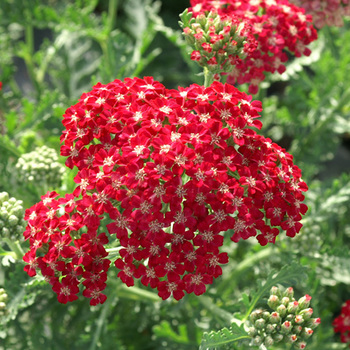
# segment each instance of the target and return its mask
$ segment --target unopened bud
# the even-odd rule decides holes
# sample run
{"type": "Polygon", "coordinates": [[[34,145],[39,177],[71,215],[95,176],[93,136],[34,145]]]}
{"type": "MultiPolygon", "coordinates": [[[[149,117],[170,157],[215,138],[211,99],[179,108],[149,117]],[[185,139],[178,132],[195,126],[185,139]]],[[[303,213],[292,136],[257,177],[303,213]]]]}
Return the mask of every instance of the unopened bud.
{"type": "Polygon", "coordinates": [[[299,304],[299,307],[302,309],[308,308],[310,304],[310,302],[312,298],[312,297],[306,294],[306,295],[298,300],[299,304]]]}
{"type": "Polygon", "coordinates": [[[308,308],[303,310],[300,312],[300,315],[302,315],[304,319],[305,320],[309,320],[311,317],[313,313],[313,309],[312,308],[308,308]]]}
{"type": "Polygon", "coordinates": [[[305,349],[307,344],[303,341],[299,341],[293,345],[298,349],[305,349]]]}
{"type": "Polygon", "coordinates": [[[254,325],[256,325],[254,326],[258,329],[263,329],[265,327],[266,323],[266,322],[263,318],[259,318],[261,319],[256,320],[254,325]]]}
{"type": "Polygon", "coordinates": [[[281,300],[281,303],[285,306],[287,307],[291,301],[291,299],[287,297],[283,297],[281,300]]]}
{"type": "Polygon", "coordinates": [[[269,320],[272,324],[276,324],[280,323],[281,319],[279,314],[278,312],[274,312],[272,313],[271,314],[269,320]]]}
{"type": "Polygon", "coordinates": [[[268,305],[271,309],[275,310],[280,303],[279,297],[276,295],[270,295],[269,299],[268,300],[268,305]]]}
{"type": "Polygon", "coordinates": [[[319,318],[313,318],[307,321],[306,326],[312,329],[314,329],[321,323],[321,319],[319,318]]]}
{"type": "Polygon", "coordinates": [[[263,343],[263,340],[261,336],[258,336],[254,337],[252,341],[252,345],[259,346],[263,343]]]}
{"type": "Polygon", "coordinates": [[[274,342],[273,338],[269,335],[267,335],[264,340],[264,345],[267,346],[271,346],[275,343],[274,342]]]}
{"type": "Polygon", "coordinates": [[[287,334],[291,333],[292,327],[292,323],[288,321],[285,321],[281,326],[281,332],[285,334],[287,334]]]}
{"type": "Polygon", "coordinates": [[[250,315],[250,321],[253,323],[255,323],[256,320],[262,317],[262,314],[263,310],[259,309],[257,309],[253,311],[250,315]]]}
{"type": "Polygon", "coordinates": [[[250,337],[254,337],[254,336],[258,335],[258,332],[256,328],[254,327],[250,327],[248,331],[248,333],[250,337]]]}
{"type": "Polygon", "coordinates": [[[277,334],[273,334],[273,336],[272,336],[275,343],[277,343],[283,340],[284,338],[285,337],[281,334],[275,333],[277,334]]]}
{"type": "Polygon", "coordinates": [[[275,295],[279,297],[281,296],[281,292],[279,288],[275,286],[273,286],[270,291],[270,295],[275,295]]]}
{"type": "Polygon", "coordinates": [[[293,328],[293,332],[296,334],[300,334],[302,332],[303,328],[303,327],[299,325],[295,325],[293,328]]]}
{"type": "Polygon", "coordinates": [[[303,328],[302,334],[305,339],[308,339],[312,335],[314,331],[310,328],[307,327],[303,328]]]}
{"type": "Polygon", "coordinates": [[[283,296],[286,297],[291,298],[289,299],[293,299],[294,295],[294,291],[292,287],[287,288],[283,293],[283,296]]]}
{"type": "Polygon", "coordinates": [[[287,311],[287,309],[285,305],[282,304],[278,306],[276,310],[280,315],[282,317],[284,317],[286,315],[287,311]]]}
{"type": "Polygon", "coordinates": [[[287,340],[289,343],[293,343],[297,341],[297,339],[298,339],[296,334],[291,334],[293,335],[289,335],[287,338],[287,340]]]}
{"type": "Polygon", "coordinates": [[[300,325],[301,324],[304,322],[304,318],[300,315],[296,315],[294,320],[296,324],[300,325]]]}
{"type": "Polygon", "coordinates": [[[276,326],[278,325],[274,324],[267,324],[265,328],[265,332],[268,334],[274,333],[276,330],[276,326]]]}
{"type": "Polygon", "coordinates": [[[299,305],[297,301],[294,301],[289,303],[287,308],[288,312],[293,314],[295,313],[299,306],[299,305]]]}
{"type": "Polygon", "coordinates": [[[267,319],[268,321],[270,317],[270,313],[267,311],[263,311],[262,316],[263,319],[267,321],[267,319]]]}

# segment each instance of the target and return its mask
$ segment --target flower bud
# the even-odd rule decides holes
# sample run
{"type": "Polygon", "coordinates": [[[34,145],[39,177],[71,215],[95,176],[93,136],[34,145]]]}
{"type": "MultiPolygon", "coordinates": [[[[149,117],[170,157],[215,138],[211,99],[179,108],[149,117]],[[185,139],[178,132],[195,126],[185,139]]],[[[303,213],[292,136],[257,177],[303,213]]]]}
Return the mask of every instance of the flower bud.
{"type": "Polygon", "coordinates": [[[308,327],[312,329],[314,329],[321,323],[321,319],[319,318],[313,318],[309,320],[308,320],[306,324],[306,327],[308,327]]]}
{"type": "Polygon", "coordinates": [[[259,318],[261,319],[256,320],[254,324],[256,328],[261,330],[262,329],[265,327],[266,323],[266,322],[263,318],[259,318]]]}
{"type": "Polygon", "coordinates": [[[281,319],[279,313],[277,312],[272,312],[269,319],[270,323],[275,324],[276,324],[280,323],[281,319]]]}
{"type": "Polygon", "coordinates": [[[253,311],[250,315],[250,321],[253,323],[255,323],[256,320],[262,317],[262,314],[263,310],[259,309],[257,309],[253,311]]]}
{"type": "Polygon", "coordinates": [[[266,347],[271,346],[275,343],[274,342],[273,338],[269,335],[267,335],[264,340],[264,344],[266,347]]]}
{"type": "Polygon", "coordinates": [[[270,295],[275,295],[279,297],[281,296],[281,292],[279,288],[275,286],[273,286],[270,291],[270,295]]]}
{"type": "Polygon", "coordinates": [[[303,316],[304,320],[309,320],[311,317],[313,313],[313,309],[312,308],[309,308],[302,310],[300,313],[301,316],[303,316]]]}
{"type": "Polygon", "coordinates": [[[253,337],[259,334],[258,333],[258,332],[256,328],[254,327],[249,327],[249,328],[248,332],[249,336],[253,337]]]}
{"type": "Polygon", "coordinates": [[[301,325],[295,325],[293,328],[293,332],[296,334],[300,334],[302,332],[303,328],[301,325]]]}
{"type": "Polygon", "coordinates": [[[294,295],[294,291],[292,287],[290,287],[286,289],[283,293],[283,297],[287,297],[291,299],[293,299],[294,295]]]}
{"type": "Polygon", "coordinates": [[[280,303],[279,297],[276,295],[270,295],[269,299],[268,300],[268,305],[271,309],[275,310],[280,303]]]}
{"type": "Polygon", "coordinates": [[[267,311],[263,311],[262,316],[263,319],[267,321],[268,321],[270,317],[270,313],[267,311]]]}
{"type": "Polygon", "coordinates": [[[281,328],[281,332],[285,334],[287,334],[291,333],[292,327],[292,323],[288,321],[286,321],[282,323],[281,328]]]}
{"type": "Polygon", "coordinates": [[[275,332],[276,330],[277,325],[275,324],[267,324],[265,328],[265,331],[267,334],[271,334],[275,332]]]}
{"type": "Polygon", "coordinates": [[[314,331],[310,328],[306,327],[304,327],[302,331],[302,335],[304,339],[308,339],[312,335],[314,331]]]}
{"type": "Polygon", "coordinates": [[[300,325],[301,324],[304,322],[304,318],[300,315],[296,315],[294,320],[296,324],[300,325]]]}
{"type": "Polygon", "coordinates": [[[263,338],[262,337],[258,335],[259,336],[254,337],[252,341],[252,345],[256,346],[260,346],[263,342],[263,338]]]}
{"type": "Polygon", "coordinates": [[[307,344],[303,341],[299,341],[295,343],[294,346],[298,349],[305,349],[307,344]]]}
{"type": "Polygon", "coordinates": [[[299,306],[302,309],[308,308],[310,304],[310,302],[312,298],[312,297],[307,294],[306,295],[298,300],[299,306]]]}
{"type": "Polygon", "coordinates": [[[289,303],[287,308],[288,312],[293,314],[295,313],[299,306],[299,305],[297,301],[294,301],[289,303]]]}
{"type": "Polygon", "coordinates": [[[281,300],[281,304],[285,305],[284,306],[288,307],[288,306],[291,301],[291,299],[287,297],[283,297],[281,300]]]}
{"type": "Polygon", "coordinates": [[[293,343],[297,341],[297,339],[298,339],[296,334],[291,334],[293,335],[289,335],[287,338],[287,340],[289,343],[293,343]]]}
{"type": "Polygon", "coordinates": [[[286,315],[287,311],[287,309],[285,305],[282,304],[278,306],[276,310],[280,315],[282,317],[284,317],[286,315]]]}
{"type": "Polygon", "coordinates": [[[284,338],[285,337],[281,334],[275,333],[277,334],[273,334],[273,336],[272,336],[275,343],[277,343],[283,340],[284,338]]]}

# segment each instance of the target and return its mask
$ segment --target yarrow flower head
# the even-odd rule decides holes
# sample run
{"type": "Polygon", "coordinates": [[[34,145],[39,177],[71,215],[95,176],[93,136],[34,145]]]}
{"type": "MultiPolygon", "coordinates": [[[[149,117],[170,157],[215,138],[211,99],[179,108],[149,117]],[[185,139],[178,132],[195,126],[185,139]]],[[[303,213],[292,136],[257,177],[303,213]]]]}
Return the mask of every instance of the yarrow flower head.
{"type": "Polygon", "coordinates": [[[299,7],[304,8],[306,13],[312,16],[313,23],[315,27],[320,28],[327,26],[335,26],[340,27],[344,25],[344,17],[350,17],[350,4],[348,0],[315,0],[311,1],[303,0],[291,0],[292,3],[299,7]]]}
{"type": "Polygon", "coordinates": [[[21,239],[24,230],[26,226],[26,223],[24,219],[24,213],[23,202],[14,198],[9,196],[8,192],[0,192],[0,237],[4,238],[8,238],[13,240],[17,240],[21,239]]]}
{"type": "Polygon", "coordinates": [[[118,277],[129,286],[133,286],[135,278],[140,278],[142,284],[156,288],[163,299],[173,295],[176,300],[182,298],[186,293],[204,294],[207,285],[223,273],[220,266],[228,261],[227,253],[219,252],[223,242],[222,232],[231,229],[233,242],[255,236],[261,244],[274,243],[281,227],[290,238],[298,233],[302,225],[299,221],[308,208],[302,203],[307,186],[301,179],[301,171],[293,162],[292,156],[272,141],[258,134],[254,129],[260,129],[259,113],[262,109],[260,103],[231,85],[215,82],[208,88],[194,84],[187,88],[169,90],[151,77],[114,80],[107,85],[97,84],[91,92],[83,94],[77,104],[67,109],[64,115],[61,154],[67,157],[66,166],[77,169],[75,180],[77,186],[73,193],[59,199],[57,192],[50,192],[42,197],[42,201],[26,211],[27,228],[24,235],[30,244],[30,249],[24,258],[28,274],[34,276],[39,269],[52,285],[61,302],[67,302],[75,299],[80,287],[92,303],[102,303],[106,298],[101,292],[106,286],[106,274],[110,264],[105,246],[109,242],[118,241],[121,247],[120,256],[114,264],[119,270],[118,277]],[[108,233],[99,233],[100,222],[105,217],[109,218],[108,233]]]}
{"type": "Polygon", "coordinates": [[[268,305],[271,310],[269,311],[261,309],[254,310],[250,315],[249,319],[250,323],[249,334],[252,338],[252,345],[257,346],[263,345],[267,347],[271,346],[276,343],[283,344],[292,344],[297,349],[305,349],[307,345],[307,341],[311,336],[316,328],[321,322],[320,318],[312,318],[313,310],[309,307],[311,299],[310,295],[306,295],[297,301],[294,297],[294,292],[292,287],[285,289],[276,287],[272,287],[268,301],[268,305]]]}
{"type": "Polygon", "coordinates": [[[340,333],[341,341],[341,342],[346,343],[350,343],[350,300],[347,300],[342,307],[341,312],[339,316],[335,318],[333,322],[334,332],[340,333]]]}
{"type": "Polygon", "coordinates": [[[48,186],[54,188],[59,187],[62,181],[62,177],[65,171],[64,166],[58,162],[58,155],[55,150],[46,146],[42,146],[40,147],[36,147],[34,151],[22,155],[18,160],[16,164],[17,177],[18,181],[33,184],[37,186],[42,186],[45,188],[48,186]]]}
{"type": "MultiPolygon", "coordinates": [[[[284,64],[288,59],[287,52],[291,53],[297,57],[304,55],[308,56],[311,52],[307,46],[317,38],[317,33],[312,24],[312,17],[305,14],[305,10],[291,3],[287,0],[257,0],[245,0],[241,1],[233,0],[190,0],[191,6],[190,11],[195,19],[195,23],[199,22],[198,31],[203,32],[204,42],[208,40],[223,42],[220,35],[212,38],[207,33],[211,25],[209,21],[213,16],[209,13],[216,13],[216,18],[222,18],[223,22],[221,26],[230,21],[234,22],[236,28],[243,28],[236,33],[245,38],[243,54],[239,55],[234,52],[230,55],[226,65],[231,65],[230,71],[227,78],[227,82],[233,84],[237,82],[238,84],[249,83],[249,93],[256,93],[260,82],[264,80],[266,72],[277,72],[281,74],[286,70],[284,64]],[[201,23],[208,17],[207,24],[201,23]],[[209,28],[207,32],[202,30],[203,27],[209,28]]],[[[192,52],[192,60],[203,61],[201,51],[197,49],[192,52]]],[[[221,53],[216,48],[205,45],[208,49],[212,48],[210,55],[215,57],[221,53]]],[[[192,34],[196,27],[184,27],[185,36],[192,34]]],[[[228,66],[223,74],[229,70],[228,66]]],[[[199,42],[194,42],[197,47],[199,42]]],[[[227,43],[227,47],[233,46],[227,43]]]]}

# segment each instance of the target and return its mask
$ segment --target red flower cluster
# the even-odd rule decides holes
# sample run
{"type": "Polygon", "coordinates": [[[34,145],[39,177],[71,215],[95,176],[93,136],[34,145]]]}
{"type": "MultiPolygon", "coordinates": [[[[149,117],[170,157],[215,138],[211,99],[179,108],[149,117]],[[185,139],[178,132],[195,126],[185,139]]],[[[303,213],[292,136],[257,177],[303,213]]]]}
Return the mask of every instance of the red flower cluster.
{"type": "Polygon", "coordinates": [[[333,324],[335,333],[336,332],[342,333],[341,334],[341,341],[344,343],[350,343],[350,300],[348,300],[342,307],[340,316],[334,319],[333,324]]]}
{"type": "Polygon", "coordinates": [[[287,0],[243,0],[239,1],[235,0],[191,0],[191,10],[196,17],[209,11],[216,12],[221,16],[232,18],[233,21],[239,21],[244,23],[245,33],[247,37],[247,42],[245,48],[246,57],[231,59],[231,63],[234,67],[231,73],[229,73],[227,82],[232,83],[249,83],[249,93],[257,93],[259,83],[265,79],[265,72],[269,72],[273,73],[277,71],[281,74],[285,71],[285,67],[283,63],[287,61],[288,57],[285,51],[292,53],[297,57],[304,55],[308,55],[312,52],[306,46],[317,38],[317,33],[315,29],[312,25],[312,17],[304,14],[305,10],[294,5],[287,0]],[[255,50],[255,44],[248,37],[253,36],[257,42],[257,47],[255,50]]]}
{"type": "Polygon", "coordinates": [[[340,27],[344,25],[343,17],[350,16],[350,4],[349,0],[306,0],[289,0],[294,4],[305,9],[306,13],[312,15],[313,23],[315,27],[320,28],[324,26],[336,26],[340,27]]]}
{"type": "Polygon", "coordinates": [[[149,77],[113,81],[107,85],[97,84],[91,92],[82,95],[78,103],[67,110],[64,116],[61,154],[68,157],[66,164],[69,168],[78,167],[78,173],[75,180],[78,185],[74,192],[61,199],[56,199],[57,193],[46,194],[42,201],[26,212],[27,228],[24,237],[30,241],[30,250],[23,259],[29,263],[25,270],[32,276],[38,267],[53,286],[62,303],[75,299],[80,284],[85,287],[83,295],[92,298],[91,303],[102,303],[106,297],[100,292],[105,288],[106,273],[110,264],[104,245],[110,240],[118,240],[121,246],[120,258],[115,261],[121,280],[129,286],[134,285],[134,278],[141,278],[141,283],[156,288],[163,299],[173,295],[176,300],[182,298],[185,292],[198,295],[205,292],[206,286],[222,273],[220,265],[228,262],[227,254],[219,252],[223,242],[222,231],[229,231],[234,242],[256,236],[262,246],[275,240],[281,226],[291,238],[301,229],[301,216],[308,208],[302,203],[307,186],[301,179],[301,170],[293,164],[292,157],[276,144],[256,133],[252,128],[260,128],[259,114],[262,104],[230,85],[216,82],[207,88],[195,84],[178,90],[169,90],[149,77]],[[103,217],[108,219],[109,240],[105,233],[98,234],[98,228],[103,217]]]}

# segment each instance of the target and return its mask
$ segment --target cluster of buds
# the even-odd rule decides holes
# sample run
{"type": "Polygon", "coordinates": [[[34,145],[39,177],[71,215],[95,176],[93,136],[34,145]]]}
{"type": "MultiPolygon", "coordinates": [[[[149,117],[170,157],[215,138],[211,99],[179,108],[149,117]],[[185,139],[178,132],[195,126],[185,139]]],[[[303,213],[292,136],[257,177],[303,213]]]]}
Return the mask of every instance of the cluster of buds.
{"type": "Polygon", "coordinates": [[[26,222],[24,219],[24,213],[23,202],[12,197],[10,198],[8,192],[0,192],[0,237],[4,238],[8,238],[13,240],[17,240],[21,239],[24,230],[26,226],[26,222]]]}
{"type": "Polygon", "coordinates": [[[199,18],[203,21],[209,12],[216,13],[218,18],[222,18],[226,21],[231,20],[235,23],[241,23],[240,26],[244,27],[244,33],[246,40],[243,51],[245,57],[231,57],[229,62],[232,66],[226,82],[233,84],[237,82],[238,84],[249,83],[249,93],[256,93],[260,82],[264,80],[266,72],[282,74],[285,70],[284,64],[288,59],[286,51],[298,57],[302,55],[308,55],[312,52],[306,47],[317,38],[317,33],[312,24],[312,15],[305,15],[305,10],[294,5],[287,0],[274,0],[270,1],[264,0],[244,0],[240,1],[234,0],[221,0],[217,1],[207,0],[191,0],[191,7],[189,11],[193,13],[194,18],[199,18]]]}
{"type": "Polygon", "coordinates": [[[313,1],[305,0],[289,0],[294,4],[305,9],[306,13],[312,15],[313,23],[315,27],[320,28],[326,26],[336,26],[340,27],[344,25],[343,17],[350,16],[350,2],[347,0],[311,0],[313,1]]]}
{"type": "Polygon", "coordinates": [[[38,147],[33,151],[22,155],[18,160],[16,164],[17,177],[18,181],[31,184],[45,188],[55,188],[59,187],[62,181],[62,177],[65,171],[64,166],[58,162],[58,153],[53,149],[46,146],[38,147]]]}
{"type": "Polygon", "coordinates": [[[42,201],[26,211],[27,228],[24,235],[30,244],[30,250],[23,259],[28,263],[25,269],[32,277],[38,268],[51,284],[62,302],[73,301],[82,285],[85,289],[83,294],[92,298],[93,303],[103,302],[105,298],[100,291],[105,288],[106,272],[110,264],[104,245],[115,242],[121,246],[120,257],[114,263],[119,270],[118,277],[129,286],[133,286],[135,278],[140,278],[143,285],[158,289],[158,293],[164,300],[172,295],[179,300],[186,293],[204,294],[207,285],[222,273],[220,265],[228,261],[227,254],[219,251],[223,243],[222,232],[231,230],[233,242],[255,236],[262,245],[274,242],[282,227],[291,238],[298,233],[302,225],[300,221],[308,206],[302,203],[307,186],[301,179],[301,171],[293,162],[292,156],[272,141],[258,134],[254,129],[261,127],[260,116],[261,104],[231,85],[215,82],[208,88],[194,84],[178,90],[169,90],[151,77],[114,80],[106,86],[98,83],[91,92],[84,93],[77,104],[67,109],[64,115],[61,154],[67,157],[66,166],[79,169],[75,179],[77,186],[73,193],[57,199],[58,193],[52,192],[42,197],[42,201]],[[107,226],[109,234],[97,234],[100,223],[105,216],[111,221],[107,226]]]}
{"type": "Polygon", "coordinates": [[[8,296],[3,288],[0,288],[0,317],[4,315],[6,310],[6,302],[8,298],[8,296]]]}
{"type": "Polygon", "coordinates": [[[334,331],[338,333],[341,333],[341,341],[344,343],[350,343],[350,300],[347,300],[342,307],[341,312],[341,314],[336,318],[333,320],[334,331]]]}
{"type": "Polygon", "coordinates": [[[293,344],[296,349],[305,349],[307,339],[311,337],[315,328],[321,323],[320,318],[312,318],[313,309],[309,307],[311,298],[308,294],[298,300],[294,299],[293,287],[290,287],[284,290],[277,287],[272,287],[268,301],[268,305],[273,311],[268,311],[260,309],[253,311],[250,316],[250,321],[252,325],[249,330],[249,334],[252,338],[252,345],[258,346],[263,345],[267,347],[271,346],[276,343],[293,344]]]}
{"type": "Polygon", "coordinates": [[[257,43],[245,28],[245,24],[237,19],[223,15],[220,16],[217,12],[209,12],[201,13],[195,17],[186,9],[180,16],[181,20],[180,25],[183,29],[183,33],[187,43],[193,50],[191,54],[191,59],[198,62],[203,67],[207,67],[213,74],[230,73],[234,67],[234,63],[237,57],[244,59],[247,54],[243,51],[244,47],[246,52],[250,50],[256,49],[257,43]],[[247,41],[247,36],[250,39],[247,41]]]}

